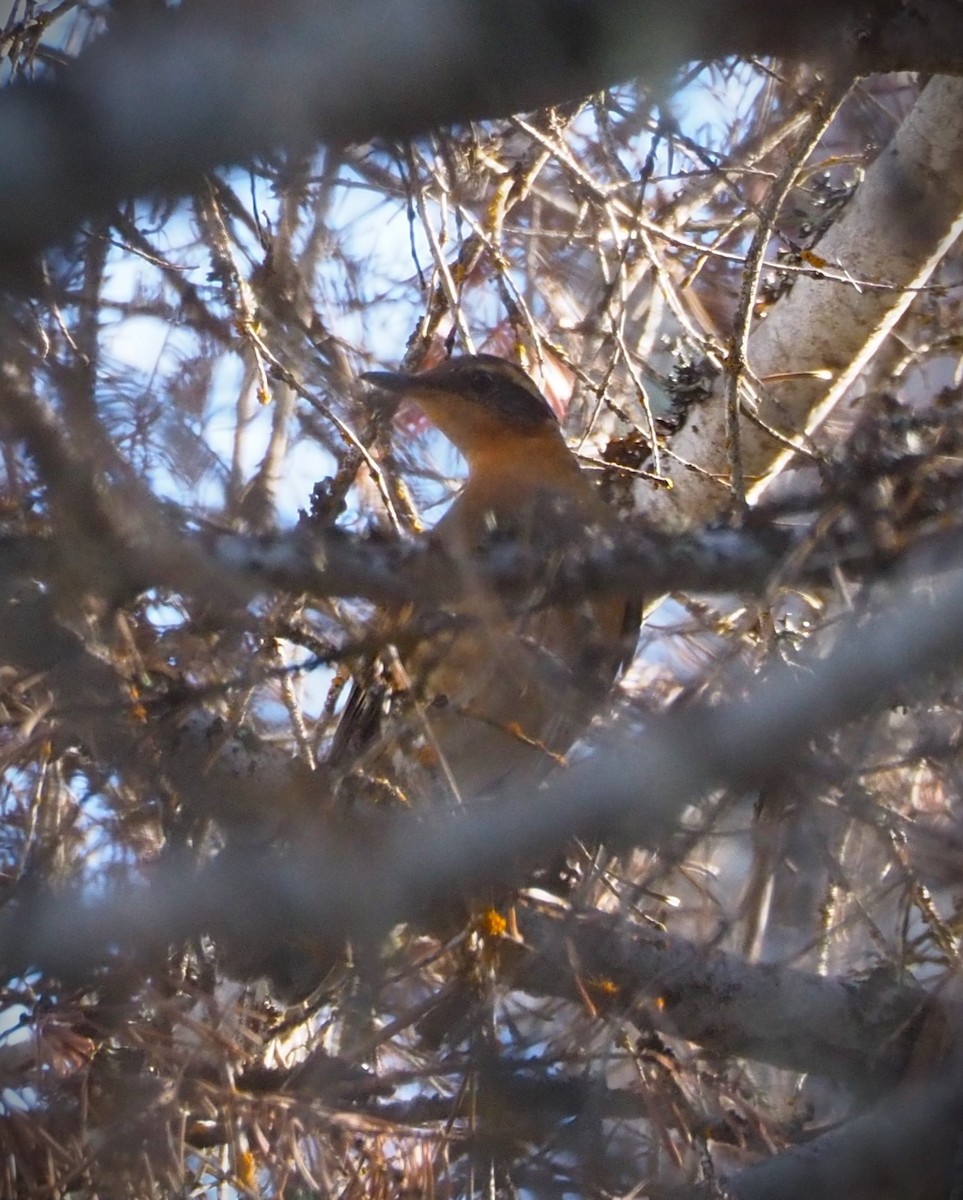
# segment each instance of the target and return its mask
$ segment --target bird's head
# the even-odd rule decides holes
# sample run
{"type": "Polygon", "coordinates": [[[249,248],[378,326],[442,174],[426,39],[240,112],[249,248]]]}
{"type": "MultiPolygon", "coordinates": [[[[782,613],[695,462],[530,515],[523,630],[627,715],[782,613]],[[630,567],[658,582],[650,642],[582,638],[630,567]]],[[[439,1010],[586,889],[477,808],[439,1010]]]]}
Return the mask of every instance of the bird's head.
{"type": "Polygon", "coordinates": [[[520,449],[534,451],[538,445],[565,448],[555,414],[531,378],[518,365],[493,355],[479,354],[451,358],[425,372],[415,374],[377,371],[365,373],[362,378],[369,383],[399,397],[413,400],[466,459],[471,470],[490,459],[520,449]]]}

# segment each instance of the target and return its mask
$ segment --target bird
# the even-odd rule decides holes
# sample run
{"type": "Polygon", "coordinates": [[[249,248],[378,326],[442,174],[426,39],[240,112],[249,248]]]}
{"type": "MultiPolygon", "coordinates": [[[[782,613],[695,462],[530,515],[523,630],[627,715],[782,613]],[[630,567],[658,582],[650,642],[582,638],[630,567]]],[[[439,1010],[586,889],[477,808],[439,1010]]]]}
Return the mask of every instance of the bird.
{"type": "Polygon", "coordinates": [[[478,566],[486,549],[503,541],[529,553],[533,584],[545,589],[562,550],[576,539],[595,540],[613,535],[619,523],[568,446],[555,413],[530,376],[514,362],[484,353],[451,357],[424,372],[372,371],[361,376],[368,386],[396,401],[411,400],[460,453],[468,470],[464,486],[428,536],[461,579],[461,599],[436,613],[413,604],[392,614],[384,623],[385,637],[396,649],[380,656],[380,682],[374,682],[375,664],[369,662],[346,704],[329,758],[399,788],[406,800],[412,799],[400,778],[412,779],[411,763],[433,782],[430,790],[459,805],[509,788],[534,788],[559,764],[604,702],[618,676],[634,652],[641,616],[640,596],[577,595],[519,609],[488,586],[478,566]],[[407,777],[399,773],[399,760],[408,761],[407,777]]]}

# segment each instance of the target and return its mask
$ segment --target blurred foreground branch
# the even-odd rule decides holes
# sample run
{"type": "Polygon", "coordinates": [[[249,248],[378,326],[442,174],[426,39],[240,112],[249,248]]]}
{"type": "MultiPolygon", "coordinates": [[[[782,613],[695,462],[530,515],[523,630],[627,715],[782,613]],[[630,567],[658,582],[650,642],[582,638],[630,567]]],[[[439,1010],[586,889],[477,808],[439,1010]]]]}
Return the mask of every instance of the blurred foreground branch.
{"type": "Polygon", "coordinates": [[[386,0],[345,4],[288,0],[272,6],[201,4],[129,19],[64,68],[56,80],[20,85],[0,97],[0,141],[6,166],[0,186],[0,259],[8,276],[30,255],[125,198],[159,192],[168,195],[191,189],[205,171],[283,146],[302,147],[320,138],[338,142],[414,134],[441,123],[529,110],[602,89],[634,75],[666,78],[683,63],[735,54],[850,59],[856,73],[903,69],[950,72],[960,69],[961,17],[958,6],[938,0],[906,6],[815,0],[804,9],[774,12],[759,0],[730,0],[724,7],[695,0],[671,6],[611,0],[589,6],[531,0],[477,4],[417,0],[401,10],[386,0]]]}
{"type": "MultiPolygon", "coordinates": [[[[279,862],[255,850],[233,850],[200,867],[172,857],[152,869],[150,885],[125,885],[106,898],[73,894],[8,905],[0,918],[0,961],[12,974],[35,966],[54,974],[85,972],[113,947],[168,944],[210,928],[243,930],[250,941],[269,945],[283,932],[324,930],[332,939],[374,937],[456,894],[520,882],[527,865],[560,851],[573,835],[620,844],[659,845],[674,833],[684,808],[720,785],[745,790],[791,773],[804,758],[813,738],[931,686],[931,678],[955,667],[963,656],[963,576],[957,570],[937,583],[904,581],[874,616],[839,622],[832,651],[812,650],[795,665],[780,663],[748,689],[744,700],[690,708],[653,720],[639,743],[613,746],[605,756],[574,765],[540,794],[507,799],[424,822],[405,814],[385,816],[376,845],[310,844],[307,836],[279,862]]],[[[193,783],[203,793],[203,778],[193,783]]]]}

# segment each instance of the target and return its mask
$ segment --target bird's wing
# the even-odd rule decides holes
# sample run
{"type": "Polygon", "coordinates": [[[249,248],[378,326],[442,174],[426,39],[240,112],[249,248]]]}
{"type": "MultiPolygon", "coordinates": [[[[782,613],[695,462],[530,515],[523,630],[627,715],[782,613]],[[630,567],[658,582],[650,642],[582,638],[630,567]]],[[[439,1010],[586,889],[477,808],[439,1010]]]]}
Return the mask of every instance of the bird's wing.
{"type": "Polygon", "coordinates": [[[445,549],[453,567],[468,580],[467,596],[449,611],[432,614],[413,609],[392,628],[400,648],[388,670],[379,674],[372,663],[352,689],[328,761],[346,770],[361,769],[383,777],[420,779],[401,785],[403,791],[421,791],[426,772],[450,796],[465,799],[511,783],[535,785],[559,761],[601,706],[614,681],[634,652],[641,612],[639,601],[607,596],[576,598],[572,603],[538,607],[537,592],[552,569],[553,557],[571,543],[572,530],[584,530],[586,514],[581,502],[570,510],[564,499],[534,493],[521,504],[518,495],[477,497],[467,488],[433,532],[445,549]],[[532,580],[536,607],[520,612],[484,586],[477,576],[478,553],[495,539],[536,546],[532,580]]]}

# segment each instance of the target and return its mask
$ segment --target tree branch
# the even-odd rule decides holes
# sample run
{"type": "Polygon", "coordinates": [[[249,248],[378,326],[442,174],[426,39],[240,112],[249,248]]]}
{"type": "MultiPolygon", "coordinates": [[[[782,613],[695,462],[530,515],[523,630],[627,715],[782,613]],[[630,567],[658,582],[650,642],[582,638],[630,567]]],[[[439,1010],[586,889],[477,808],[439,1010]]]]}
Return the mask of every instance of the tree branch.
{"type": "Polygon", "coordinates": [[[838,980],[783,965],[748,963],[742,958],[610,914],[591,912],[565,917],[525,910],[518,919],[530,951],[511,981],[524,991],[583,1001],[585,980],[609,980],[616,988],[598,1007],[629,1016],[638,1027],[678,1036],[720,1055],[751,1059],[789,1070],[813,1073],[837,1081],[863,1096],[872,1096],[901,1078],[923,1010],[930,1003],[924,992],[892,979],[838,980]],[[573,965],[567,974],[559,969],[565,962],[573,965]]]}
{"type": "Polygon", "coordinates": [[[278,147],[410,135],[440,123],[511,114],[585,95],[634,75],[663,79],[685,62],[733,55],[773,55],[850,61],[857,72],[903,69],[950,72],[962,68],[963,12],[949,0],[923,0],[913,5],[813,0],[806,6],[775,9],[763,0],[730,0],[722,11],[715,0],[683,0],[669,7],[659,0],[599,0],[592,4],[543,0],[488,0],[484,3],[413,0],[401,10],[390,0],[289,0],[271,5],[204,3],[123,21],[50,81],[20,84],[0,96],[0,139],[5,167],[0,183],[0,263],[9,279],[33,252],[68,234],[81,220],[107,212],[126,197],[187,192],[204,172],[278,147]]]}
{"type": "MultiPolygon", "coordinates": [[[[282,930],[286,936],[377,937],[394,924],[448,903],[451,896],[518,884],[530,865],[562,850],[573,835],[620,844],[659,846],[675,833],[682,810],[713,788],[750,789],[796,769],[812,739],[924,687],[963,660],[963,577],[958,569],[940,582],[905,582],[876,616],[839,622],[833,652],[817,647],[795,664],[777,663],[743,701],[690,707],[653,720],[640,743],[624,743],[558,774],[553,785],[520,801],[514,795],[427,822],[410,813],[384,817],[374,846],[368,831],[349,828],[341,841],[328,823],[313,842],[309,824],[301,828],[298,845],[285,849],[283,866],[255,849],[228,852],[203,867],[172,860],[154,870],[150,887],[124,886],[106,899],[76,895],[40,899],[28,906],[11,904],[0,915],[0,963],[12,974],[37,966],[55,974],[88,969],[111,946],[169,944],[204,930],[243,930],[251,944],[273,945],[282,930]]],[[[324,781],[307,773],[305,799],[323,811],[324,781]]],[[[201,800],[207,783],[196,774],[186,781],[201,800]]]]}
{"type": "MultiPolygon", "coordinates": [[[[937,78],[930,82],[892,140],[868,170],[853,199],[817,245],[826,269],[824,277],[801,277],[754,330],[748,341],[750,368],[759,383],[742,396],[742,408],[759,417],[761,424],[745,424],[741,432],[741,463],[749,494],[755,495],[792,454],[766,428],[794,442],[815,430],[843,397],[958,238],[963,227],[963,79],[937,78]],[[831,372],[829,385],[818,372],[831,372]],[[779,375],[780,382],[764,382],[779,375]]],[[[673,442],[664,470],[674,487],[645,494],[645,509],[649,516],[707,522],[731,507],[726,436],[726,408],[720,395],[702,402],[673,442]],[[698,473],[685,466],[697,462],[698,473]]]]}

